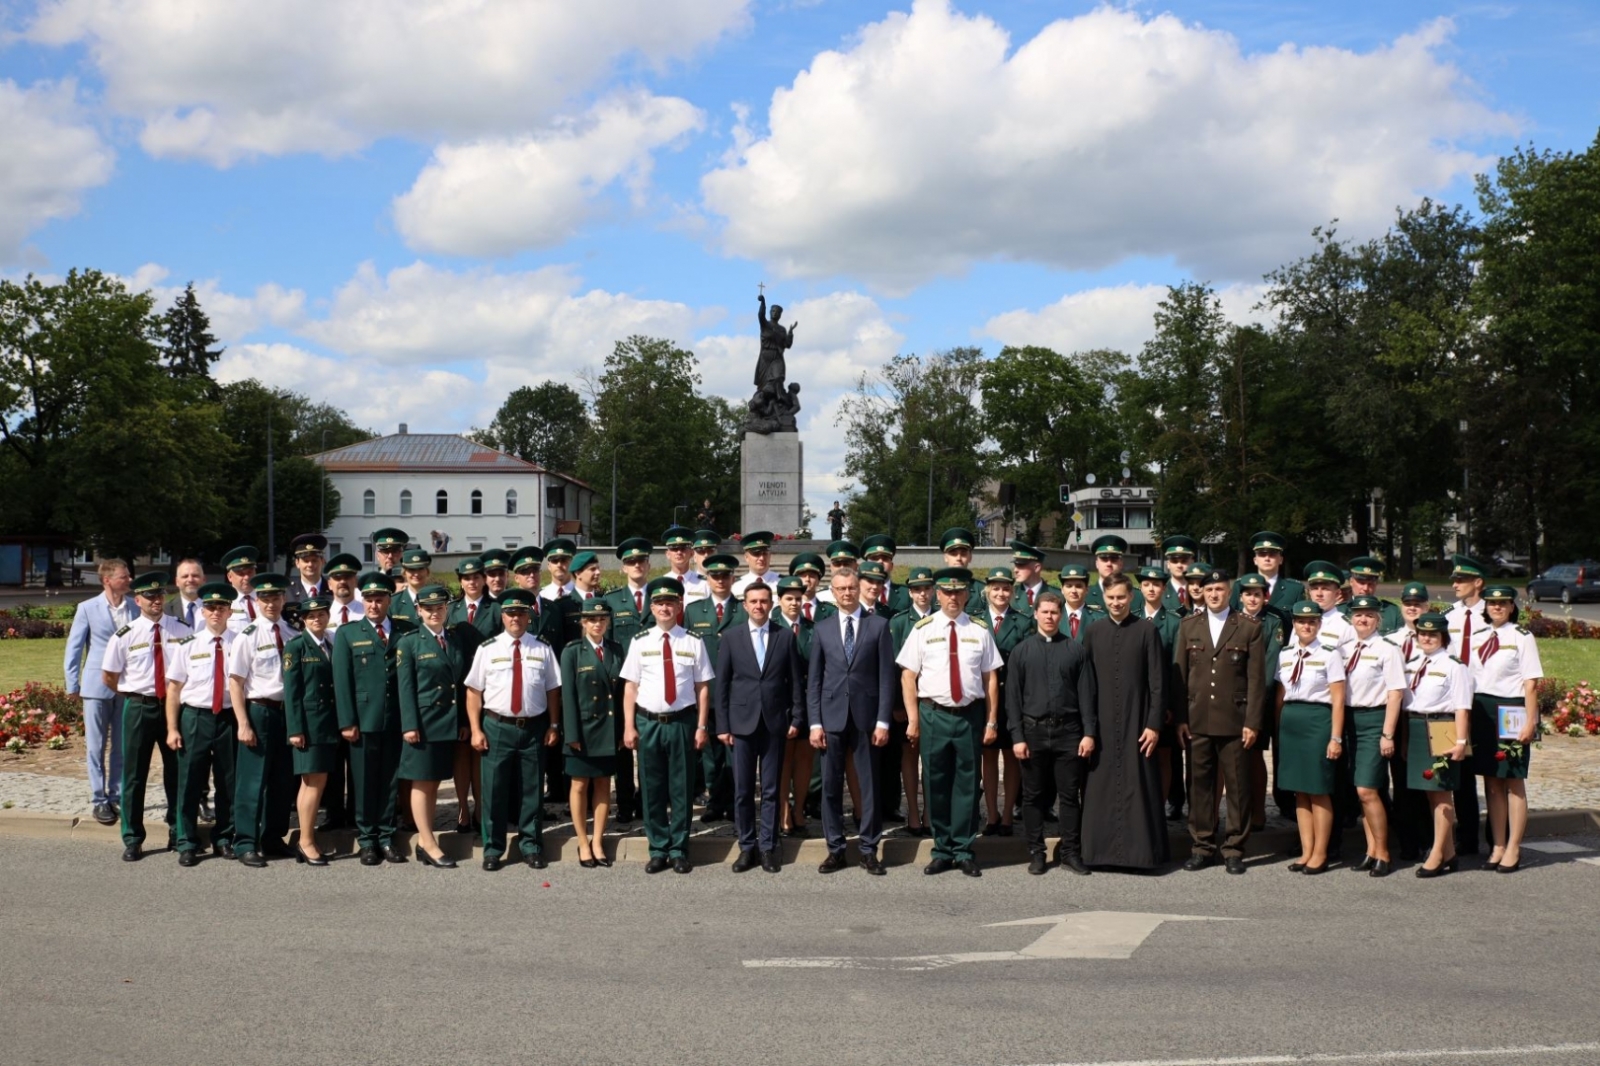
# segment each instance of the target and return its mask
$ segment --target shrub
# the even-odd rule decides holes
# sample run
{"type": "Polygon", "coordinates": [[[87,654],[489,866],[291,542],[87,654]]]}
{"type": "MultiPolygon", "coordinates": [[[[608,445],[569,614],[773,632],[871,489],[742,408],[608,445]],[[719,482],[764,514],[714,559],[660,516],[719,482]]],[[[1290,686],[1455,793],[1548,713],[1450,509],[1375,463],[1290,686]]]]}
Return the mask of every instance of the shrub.
{"type": "Polygon", "coordinates": [[[1577,735],[1579,730],[1590,735],[1600,735],[1600,694],[1585,681],[1567,690],[1555,705],[1552,723],[1553,731],[1577,735]]]}
{"type": "Polygon", "coordinates": [[[58,747],[54,742],[58,737],[63,741],[75,734],[81,736],[85,732],[81,703],[69,696],[61,686],[31,682],[22,688],[0,696],[0,746],[10,745],[14,751],[43,744],[58,747]]]}

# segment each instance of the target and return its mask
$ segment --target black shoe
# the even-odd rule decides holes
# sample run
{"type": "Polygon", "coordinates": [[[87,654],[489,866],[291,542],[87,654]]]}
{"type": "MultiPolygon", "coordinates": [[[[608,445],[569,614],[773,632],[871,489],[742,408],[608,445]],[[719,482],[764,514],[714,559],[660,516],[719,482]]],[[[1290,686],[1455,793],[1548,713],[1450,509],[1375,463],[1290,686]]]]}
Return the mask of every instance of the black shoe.
{"type": "Polygon", "coordinates": [[[142,857],[142,847],[136,844],[126,847],[122,855],[122,861],[127,862],[138,862],[142,857]]]}
{"type": "Polygon", "coordinates": [[[252,868],[263,868],[267,866],[267,860],[265,856],[258,851],[249,851],[238,854],[238,861],[244,866],[252,868]]]}
{"type": "Polygon", "coordinates": [[[383,845],[381,849],[382,856],[385,861],[392,864],[401,864],[408,861],[403,851],[391,845],[383,845]]]}
{"type": "Polygon", "coordinates": [[[875,876],[884,876],[887,871],[875,853],[864,853],[859,860],[859,865],[869,874],[875,876]]]}
{"type": "Polygon", "coordinates": [[[1060,865],[1063,870],[1069,870],[1075,874],[1085,876],[1090,875],[1091,871],[1077,853],[1066,853],[1061,856],[1059,860],[1060,865]]]}
{"type": "Polygon", "coordinates": [[[670,865],[669,860],[664,856],[654,856],[648,862],[645,868],[646,874],[656,874],[665,871],[670,865]]]}
{"type": "Polygon", "coordinates": [[[1319,875],[1325,873],[1329,868],[1331,860],[1328,862],[1324,862],[1322,865],[1314,867],[1309,865],[1303,865],[1301,873],[1305,875],[1319,875]]]}
{"type": "Polygon", "coordinates": [[[102,825],[111,825],[116,823],[118,819],[110,804],[100,804],[93,807],[92,814],[95,821],[102,825]]]}
{"type": "Polygon", "coordinates": [[[1369,877],[1378,878],[1385,877],[1390,873],[1392,868],[1390,862],[1386,860],[1375,860],[1372,868],[1368,873],[1369,877]]]}
{"type": "Polygon", "coordinates": [[[285,844],[281,841],[274,840],[266,842],[257,849],[270,858],[287,858],[292,856],[294,852],[285,844]]]}
{"type": "Polygon", "coordinates": [[[501,856],[493,855],[485,855],[482,860],[481,864],[483,869],[488,872],[497,872],[502,868],[504,860],[501,856]]]}
{"type": "Polygon", "coordinates": [[[1483,871],[1488,872],[1498,872],[1501,867],[1500,862],[1486,862],[1479,868],[1483,871]]]}
{"type": "Polygon", "coordinates": [[[197,852],[191,849],[179,851],[177,860],[180,867],[192,867],[198,864],[199,860],[197,852]]]}
{"type": "Polygon", "coordinates": [[[1196,851],[1183,863],[1182,868],[1187,871],[1197,871],[1208,867],[1214,861],[1213,856],[1208,853],[1196,851]]]}
{"type": "Polygon", "coordinates": [[[1002,837],[1011,837],[1015,834],[1013,825],[1005,824],[1002,823],[997,830],[998,835],[1002,837]]]}
{"type": "Polygon", "coordinates": [[[675,873],[680,874],[688,874],[692,871],[693,867],[690,861],[685,857],[677,857],[672,860],[672,866],[675,873]]]}
{"type": "Polygon", "coordinates": [[[781,862],[778,851],[776,849],[761,853],[761,866],[764,871],[770,873],[778,873],[781,869],[781,862]]]}
{"type": "Polygon", "coordinates": [[[735,873],[743,873],[755,868],[761,861],[757,851],[753,849],[741,850],[738,856],[732,864],[730,869],[735,873]]]}
{"type": "Polygon", "coordinates": [[[528,853],[525,857],[526,864],[531,868],[537,870],[543,870],[547,868],[548,864],[547,860],[541,850],[536,852],[528,853]]]}
{"type": "Polygon", "coordinates": [[[317,867],[327,867],[329,863],[328,857],[319,850],[315,858],[310,857],[301,848],[296,848],[296,858],[297,864],[302,864],[317,867]]]}
{"type": "Polygon", "coordinates": [[[578,860],[580,867],[588,869],[598,868],[600,864],[597,859],[592,857],[586,859],[582,858],[578,860]]]}
{"type": "Polygon", "coordinates": [[[1450,859],[1445,861],[1442,868],[1451,873],[1457,872],[1459,865],[1459,857],[1454,856],[1450,859]]]}
{"type": "Polygon", "coordinates": [[[1225,868],[1227,873],[1233,875],[1241,875],[1245,873],[1247,869],[1242,857],[1234,856],[1225,859],[1225,868]]]}
{"type": "Polygon", "coordinates": [[[383,857],[381,852],[377,847],[371,846],[361,847],[359,854],[359,861],[362,866],[376,866],[382,863],[383,857]]]}
{"type": "Polygon", "coordinates": [[[1027,873],[1034,875],[1043,875],[1048,871],[1050,863],[1043,852],[1034,852],[1031,857],[1027,873]]]}
{"type": "Polygon", "coordinates": [[[1289,864],[1287,870],[1292,873],[1302,873],[1306,868],[1306,864],[1302,862],[1297,861],[1289,864]]]}
{"type": "Polygon", "coordinates": [[[702,815],[700,819],[701,823],[707,826],[721,822],[729,821],[731,817],[725,812],[715,810],[707,809],[702,815]]]}
{"type": "Polygon", "coordinates": [[[457,862],[445,855],[437,859],[433,858],[421,845],[416,844],[416,857],[418,862],[424,866],[445,869],[453,869],[457,867],[457,862]]]}
{"type": "Polygon", "coordinates": [[[1429,879],[1442,876],[1450,871],[1448,864],[1441,864],[1440,866],[1431,868],[1424,865],[1416,867],[1415,872],[1416,877],[1424,879],[1429,879]]]}
{"type": "Polygon", "coordinates": [[[465,823],[458,821],[455,825],[455,833],[463,835],[474,835],[474,827],[473,823],[465,823]]]}
{"type": "Polygon", "coordinates": [[[210,825],[214,824],[214,813],[212,805],[203,801],[199,807],[197,815],[197,822],[202,825],[210,825]]]}
{"type": "Polygon", "coordinates": [[[843,870],[847,865],[844,853],[840,852],[830,852],[818,867],[818,873],[827,874],[843,870]]]}
{"type": "Polygon", "coordinates": [[[975,860],[963,860],[957,864],[960,872],[969,877],[981,877],[981,870],[975,860]]]}
{"type": "Polygon", "coordinates": [[[954,868],[954,864],[951,860],[942,858],[935,858],[925,866],[923,871],[925,875],[932,875],[941,874],[954,868]]]}
{"type": "Polygon", "coordinates": [[[1517,872],[1521,869],[1521,861],[1520,856],[1516,863],[1508,865],[1506,864],[1498,864],[1497,872],[1503,874],[1511,874],[1517,872]]]}
{"type": "Polygon", "coordinates": [[[228,841],[219,841],[212,844],[212,852],[216,857],[227,860],[234,860],[236,856],[233,849],[232,843],[228,841]]]}
{"type": "Polygon", "coordinates": [[[1371,870],[1377,861],[1369,854],[1363,856],[1362,860],[1358,863],[1351,866],[1350,869],[1357,872],[1366,872],[1371,870]]]}
{"type": "Polygon", "coordinates": [[[996,835],[999,831],[1001,827],[1001,823],[997,821],[986,824],[982,830],[982,836],[989,836],[996,835]]]}
{"type": "Polygon", "coordinates": [[[635,818],[634,813],[630,810],[619,810],[611,819],[614,824],[625,825],[631,824],[635,818]]]}

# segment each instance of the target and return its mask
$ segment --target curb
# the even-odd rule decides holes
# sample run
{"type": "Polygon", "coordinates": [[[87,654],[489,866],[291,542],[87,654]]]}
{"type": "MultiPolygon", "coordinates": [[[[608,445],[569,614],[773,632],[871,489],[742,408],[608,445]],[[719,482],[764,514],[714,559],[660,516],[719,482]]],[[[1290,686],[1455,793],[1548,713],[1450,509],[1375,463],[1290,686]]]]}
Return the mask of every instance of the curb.
{"type": "MultiPolygon", "coordinates": [[[[0,809],[0,837],[78,840],[121,847],[120,832],[116,826],[102,826],[90,819],[77,816],[0,809]]],[[[1533,838],[1600,832],[1600,809],[1572,809],[1530,812],[1527,836],[1533,838]]],[[[984,865],[1024,864],[1030,858],[1025,840],[1017,838],[979,837],[975,847],[977,859],[984,865]]],[[[878,853],[886,866],[908,865],[932,859],[932,840],[892,836],[882,840],[878,853]]],[[[1252,834],[1247,848],[1247,859],[1281,855],[1299,843],[1295,829],[1273,828],[1252,834]]],[[[737,852],[737,841],[731,837],[699,838],[690,840],[690,860],[700,866],[730,862],[737,852]]],[[[828,855],[824,840],[815,838],[782,840],[781,848],[785,865],[820,861],[828,855]]],[[[648,844],[641,834],[609,839],[606,845],[614,862],[642,864],[650,859],[648,844]]],[[[443,851],[458,862],[479,860],[482,848],[474,837],[449,830],[435,834],[443,851]]],[[[544,854],[551,861],[577,860],[578,852],[570,827],[546,833],[544,854]]],[[[319,833],[318,846],[334,855],[350,855],[356,850],[351,829],[319,833]]],[[[1168,831],[1173,862],[1180,862],[1190,855],[1190,840],[1186,829],[1168,831]]],[[[1348,854],[1365,846],[1360,828],[1348,830],[1343,844],[1348,854]]],[[[399,833],[396,839],[403,851],[412,849],[414,833],[399,833]]],[[[159,821],[150,831],[150,841],[161,843],[159,821]]],[[[516,840],[508,840],[508,855],[516,856],[516,840]]],[[[290,846],[298,840],[298,830],[290,830],[290,846]]],[[[1047,847],[1054,847],[1055,838],[1047,838],[1047,847]]],[[[847,856],[853,859],[856,852],[847,849],[847,856]]]]}

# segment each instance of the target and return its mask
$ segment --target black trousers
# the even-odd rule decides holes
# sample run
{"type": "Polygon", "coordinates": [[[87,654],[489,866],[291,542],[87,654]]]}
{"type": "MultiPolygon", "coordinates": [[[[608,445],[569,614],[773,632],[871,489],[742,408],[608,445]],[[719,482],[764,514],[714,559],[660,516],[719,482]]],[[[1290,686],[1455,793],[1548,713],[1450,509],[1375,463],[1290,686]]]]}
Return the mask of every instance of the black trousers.
{"type": "Polygon", "coordinates": [[[635,776],[635,752],[618,743],[614,784],[616,796],[616,812],[614,816],[619,820],[632,820],[638,810],[637,787],[635,776]]]}
{"type": "Polygon", "coordinates": [[[1057,718],[1024,718],[1021,739],[1028,745],[1030,757],[1023,762],[1022,799],[1024,830],[1030,852],[1045,852],[1044,822],[1051,806],[1059,798],[1059,853],[1077,855],[1080,849],[1082,814],[1081,796],[1088,762],[1078,756],[1078,747],[1083,737],[1080,723],[1057,718]]]}

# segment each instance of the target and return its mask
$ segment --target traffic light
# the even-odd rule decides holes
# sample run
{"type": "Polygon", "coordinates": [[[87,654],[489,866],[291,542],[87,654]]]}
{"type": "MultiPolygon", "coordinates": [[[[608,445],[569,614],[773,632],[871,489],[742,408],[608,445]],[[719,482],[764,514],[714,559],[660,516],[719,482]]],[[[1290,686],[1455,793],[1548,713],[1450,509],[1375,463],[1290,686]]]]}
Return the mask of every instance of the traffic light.
{"type": "Polygon", "coordinates": [[[1070,498],[1072,490],[1070,484],[1059,484],[1060,502],[1064,504],[1071,504],[1070,498]]]}

